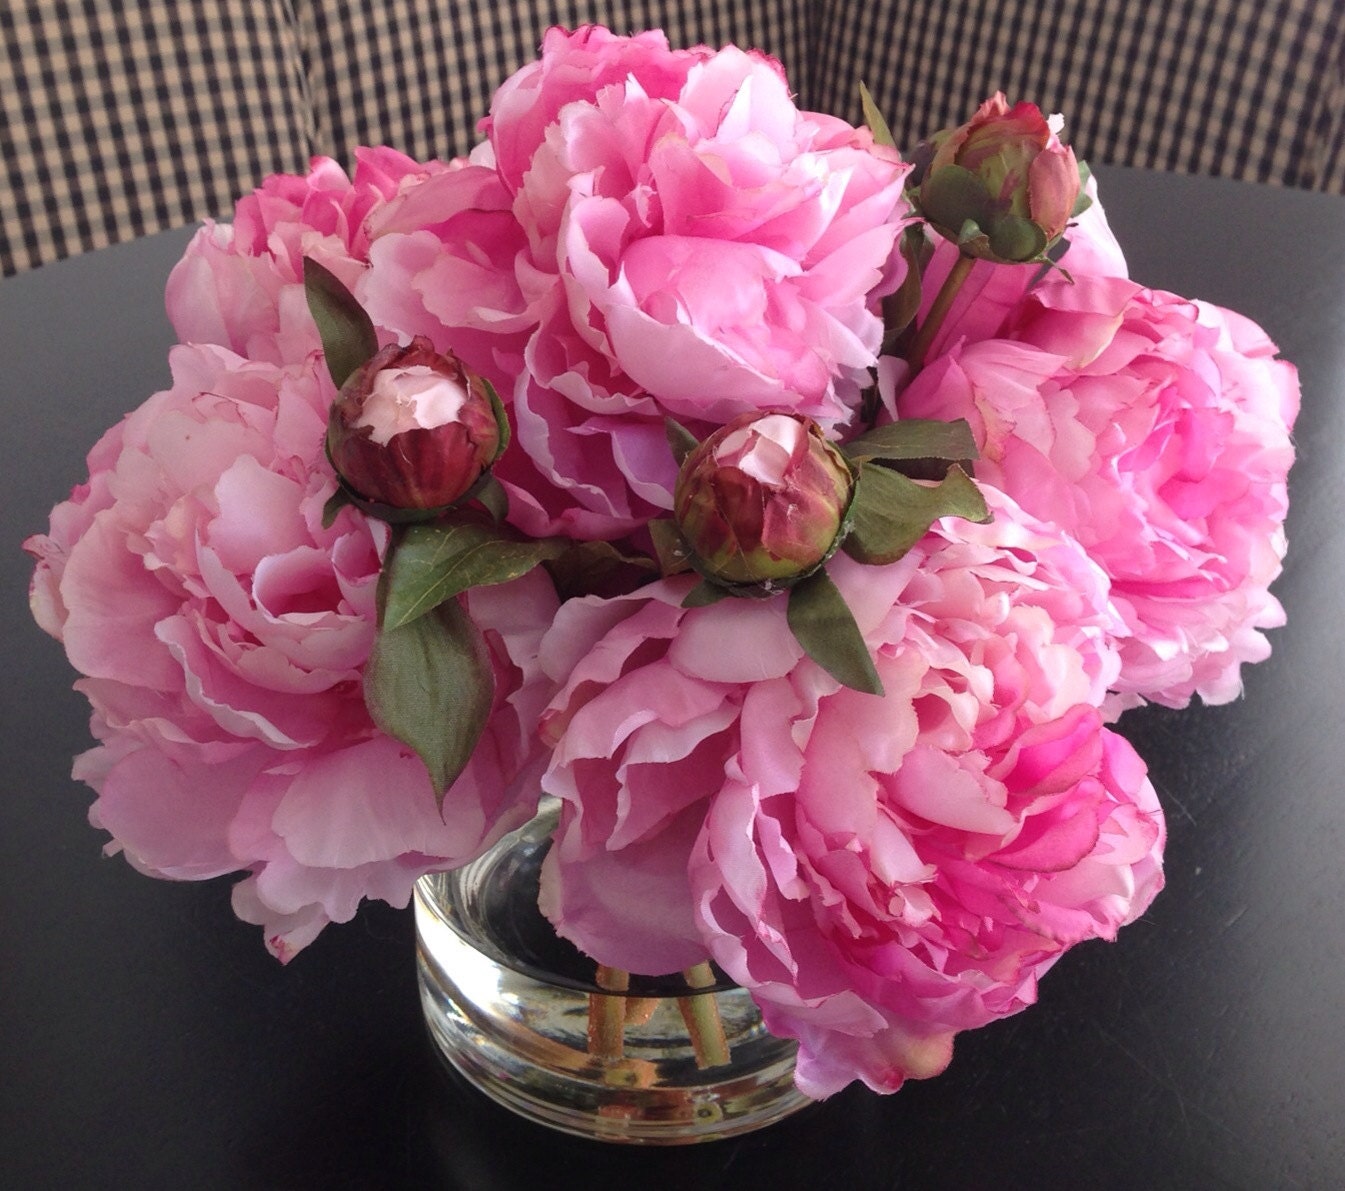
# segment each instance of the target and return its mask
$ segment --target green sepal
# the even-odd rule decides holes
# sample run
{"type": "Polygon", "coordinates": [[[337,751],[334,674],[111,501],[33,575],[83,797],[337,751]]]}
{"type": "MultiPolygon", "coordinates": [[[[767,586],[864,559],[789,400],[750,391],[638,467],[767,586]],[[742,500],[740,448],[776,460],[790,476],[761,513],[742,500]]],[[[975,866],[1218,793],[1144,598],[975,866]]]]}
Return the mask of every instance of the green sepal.
{"type": "Polygon", "coordinates": [[[1092,175],[1092,171],[1085,161],[1079,160],[1077,164],[1080,184],[1080,189],[1071,213],[1071,218],[1077,218],[1092,205],[1093,200],[1086,192],[1087,183],[1092,175]]]}
{"type": "Polygon", "coordinates": [[[667,440],[675,460],[680,467],[690,453],[698,446],[699,442],[692,433],[674,419],[665,415],[664,424],[667,440]]]}
{"type": "Polygon", "coordinates": [[[321,524],[323,529],[330,529],[343,508],[351,507],[355,504],[348,491],[342,484],[338,483],[336,490],[325,503],[322,512],[321,524]]]}
{"type": "Polygon", "coordinates": [[[382,615],[379,621],[386,631],[408,625],[470,588],[499,584],[521,577],[545,560],[558,557],[569,545],[564,539],[519,540],[496,526],[473,520],[459,520],[406,526],[390,549],[381,578],[382,615]]]}
{"type": "Polygon", "coordinates": [[[898,560],[927,533],[934,521],[945,516],[955,516],[980,523],[989,522],[991,515],[980,490],[960,466],[950,466],[943,481],[933,485],[921,484],[880,463],[862,467],[852,508],[852,527],[841,548],[856,561],[872,565],[884,565],[898,560]]]}
{"type": "Polygon", "coordinates": [[[1042,259],[1049,242],[1045,231],[1032,220],[1011,214],[1002,214],[995,220],[989,230],[989,247],[994,259],[1004,263],[1026,263],[1042,259]]]}
{"type": "Polygon", "coordinates": [[[685,609],[704,607],[714,604],[725,598],[730,598],[733,593],[728,589],[707,580],[703,580],[691,589],[681,603],[681,607],[685,609]]]}
{"type": "Polygon", "coordinates": [[[941,479],[952,463],[970,463],[979,456],[969,424],[965,420],[905,419],[874,428],[843,446],[843,452],[852,464],[862,464],[869,460],[881,460],[892,464],[905,474],[917,478],[941,479]]]}
{"type": "Polygon", "coordinates": [[[562,542],[564,547],[558,554],[544,561],[561,601],[591,595],[608,598],[631,592],[657,576],[658,564],[646,555],[627,553],[612,543],[605,541],[562,542]]]}
{"type": "Polygon", "coordinates": [[[864,120],[871,133],[876,144],[896,149],[895,140],[885,119],[864,82],[861,81],[859,87],[864,120]]]}
{"type": "Polygon", "coordinates": [[[918,191],[918,204],[921,214],[932,223],[944,229],[959,229],[959,236],[966,233],[968,222],[982,228],[993,214],[993,200],[982,179],[962,166],[950,164],[941,167],[927,175],[918,191]]]}
{"type": "Polygon", "coordinates": [[[480,377],[490,403],[497,427],[498,443],[496,450],[490,462],[494,463],[503,453],[511,441],[511,431],[506,411],[502,401],[491,382],[484,377],[480,377]]]}
{"type": "Polygon", "coordinates": [[[487,722],[494,699],[494,675],[484,637],[455,599],[396,629],[380,629],[364,670],[364,698],[372,719],[382,731],[414,749],[428,769],[437,802],[441,807],[444,794],[465,768],[487,722]]]}
{"type": "Polygon", "coordinates": [[[647,524],[661,572],[666,577],[692,570],[691,552],[672,518],[656,518],[647,524]]]}
{"type": "Polygon", "coordinates": [[[824,570],[819,570],[790,590],[787,605],[787,622],[794,636],[807,655],[842,684],[865,693],[883,695],[883,687],[863,637],[841,593],[824,570]]]}
{"type": "Polygon", "coordinates": [[[318,329],[328,370],[338,391],[351,374],[380,349],[372,320],[336,276],[311,258],[304,258],[303,265],[306,300],[318,329]]]}

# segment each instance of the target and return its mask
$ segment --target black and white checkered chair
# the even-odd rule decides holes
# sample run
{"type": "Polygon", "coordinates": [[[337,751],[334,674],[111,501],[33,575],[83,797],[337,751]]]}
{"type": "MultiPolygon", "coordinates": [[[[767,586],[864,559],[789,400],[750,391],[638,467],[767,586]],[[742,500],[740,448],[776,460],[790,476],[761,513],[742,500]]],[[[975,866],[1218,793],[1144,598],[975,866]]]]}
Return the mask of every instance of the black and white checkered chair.
{"type": "Polygon", "coordinates": [[[865,78],[903,145],[963,118],[993,89],[1067,113],[1075,148],[1091,159],[1345,192],[1345,25],[1336,0],[581,0],[3,0],[0,16],[0,270],[7,274],[110,243],[229,212],[235,199],[272,171],[301,171],[314,152],[347,159],[355,144],[391,144],[418,158],[453,156],[475,143],[475,125],[497,83],[533,56],[547,25],[599,21],[623,32],[662,26],[674,44],[734,42],[764,48],[784,61],[803,104],[858,119],[857,81],[865,78]]]}

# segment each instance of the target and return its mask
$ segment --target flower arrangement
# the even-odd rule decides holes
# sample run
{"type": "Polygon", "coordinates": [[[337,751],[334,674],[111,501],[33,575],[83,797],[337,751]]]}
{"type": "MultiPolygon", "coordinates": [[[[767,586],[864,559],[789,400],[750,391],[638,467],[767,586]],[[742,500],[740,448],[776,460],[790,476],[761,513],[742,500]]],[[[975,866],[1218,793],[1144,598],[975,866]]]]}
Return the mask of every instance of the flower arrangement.
{"type": "Polygon", "coordinates": [[[1229,701],[1284,614],[1269,590],[1281,564],[1297,377],[1258,328],[1235,314],[1131,282],[1092,181],[1038,110],[1000,98],[903,158],[867,94],[868,128],[796,108],[778,62],[737,48],[672,50],[659,32],[624,38],[590,27],[547,33],[540,57],[500,87],[469,159],[419,164],[389,149],[360,150],[353,176],[319,158],[305,177],[274,177],[196,236],[168,282],[172,383],[104,435],[89,457],[89,475],[34,538],[33,613],[81,674],[97,744],[74,769],[98,793],[90,818],[142,872],[187,880],[243,871],[232,904],[285,962],[369,896],[404,906],[418,877],[462,865],[534,815],[542,792],[561,800],[540,901],[556,930],[609,971],[662,974],[714,962],[757,1000],[770,1031],[799,1041],[798,1087],[823,1098],[857,1078],[880,1092],[944,1069],[956,1034],[1024,1008],[1065,950],[1135,920],[1162,887],[1163,814],[1141,758],[1109,724],[1130,705],[1229,701]]]}

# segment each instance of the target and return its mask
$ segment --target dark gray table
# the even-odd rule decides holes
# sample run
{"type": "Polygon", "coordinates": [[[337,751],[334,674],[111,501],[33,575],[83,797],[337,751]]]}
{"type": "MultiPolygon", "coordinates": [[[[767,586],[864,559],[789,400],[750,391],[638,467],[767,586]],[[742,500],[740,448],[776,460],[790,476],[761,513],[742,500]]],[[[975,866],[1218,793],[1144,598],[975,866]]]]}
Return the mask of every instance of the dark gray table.
{"type": "Polygon", "coordinates": [[[167,379],[161,286],[186,237],[177,233],[94,254],[0,283],[0,524],[3,774],[0,811],[0,1186],[7,1188],[538,1188],[583,1178],[591,1188],[1181,1188],[1345,1187],[1345,539],[1345,199],[1112,169],[1100,171],[1105,203],[1140,281],[1229,305],[1261,321],[1301,369],[1304,391],[1287,570],[1277,589],[1290,613],[1269,662],[1248,672],[1245,699],[1225,708],[1135,713],[1122,723],[1146,757],[1169,812],[1168,889],[1117,945],[1089,944],[1068,955],[1044,981],[1038,1007],[961,1039],[948,1073],[883,1099],[855,1087],[772,1132],[687,1150],[632,1150],[588,1144],[521,1123],[443,1074],[421,1029],[410,915],[372,905],[282,969],[263,951],[258,931],[232,919],[228,879],[195,886],[149,881],[99,853],[102,837],[84,822],[89,794],[68,778],[71,755],[87,746],[86,708],[58,646],[31,625],[25,603],[29,569],[17,546],[83,473],[82,456],[103,429],[167,379]]]}

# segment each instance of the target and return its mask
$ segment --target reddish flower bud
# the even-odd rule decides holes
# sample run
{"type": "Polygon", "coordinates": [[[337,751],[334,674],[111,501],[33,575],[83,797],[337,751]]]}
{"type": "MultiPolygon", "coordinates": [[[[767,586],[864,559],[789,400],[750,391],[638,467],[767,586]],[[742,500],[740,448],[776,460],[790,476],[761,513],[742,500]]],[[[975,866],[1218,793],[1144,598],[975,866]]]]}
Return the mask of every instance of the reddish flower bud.
{"type": "Polygon", "coordinates": [[[326,450],[334,468],[350,490],[363,500],[403,510],[437,510],[460,500],[494,461],[501,447],[501,433],[486,383],[450,354],[440,354],[426,338],[417,335],[406,347],[385,346],[348,377],[330,411],[326,450]]]}
{"type": "Polygon", "coordinates": [[[797,579],[813,571],[834,551],[854,489],[851,470],[838,449],[826,440],[816,422],[786,413],[748,413],[733,420],[700,443],[683,462],[674,493],[674,518],[703,575],[729,583],[759,583],[797,579]]]}
{"type": "Polygon", "coordinates": [[[959,244],[967,254],[1006,263],[1039,259],[1061,235],[1076,211],[1082,186],[1081,171],[1072,151],[1058,139],[1059,117],[1045,118],[1034,104],[1020,103],[1010,108],[1002,92],[985,101],[967,124],[935,134],[930,146],[931,156],[923,172],[917,200],[923,214],[941,234],[959,244]]]}

